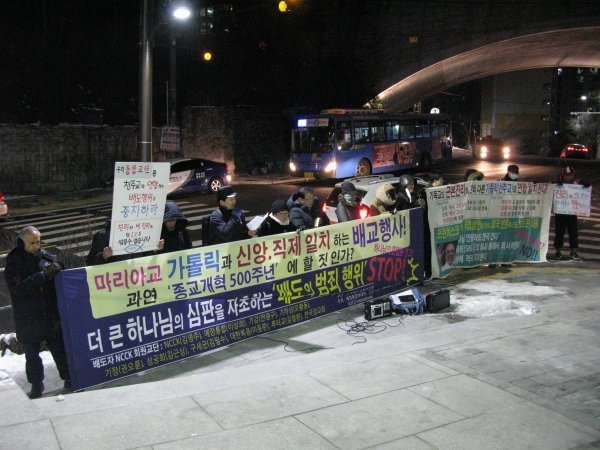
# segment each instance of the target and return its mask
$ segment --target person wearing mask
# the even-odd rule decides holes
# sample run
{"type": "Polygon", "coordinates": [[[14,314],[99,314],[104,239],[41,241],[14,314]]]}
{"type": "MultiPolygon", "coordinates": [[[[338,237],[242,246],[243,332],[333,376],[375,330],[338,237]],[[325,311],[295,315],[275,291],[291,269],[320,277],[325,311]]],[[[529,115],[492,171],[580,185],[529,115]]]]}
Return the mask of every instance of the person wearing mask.
{"type": "Polygon", "coordinates": [[[315,221],[317,218],[314,208],[314,191],[309,187],[301,187],[297,193],[292,196],[288,202],[290,209],[290,220],[295,226],[297,231],[302,231],[306,229],[310,229],[315,227],[315,221]]]}
{"type": "Polygon", "coordinates": [[[163,242],[163,248],[156,253],[168,253],[183,250],[191,249],[193,245],[187,230],[188,222],[183,213],[176,203],[169,201],[165,205],[165,210],[163,218],[163,224],[160,237],[163,242]]]}
{"type": "Polygon", "coordinates": [[[427,189],[429,188],[442,186],[444,184],[444,180],[442,172],[436,170],[429,172],[429,182],[427,186],[419,191],[417,195],[417,204],[423,209],[424,251],[425,262],[424,267],[425,278],[431,278],[432,274],[432,269],[431,260],[432,256],[431,239],[431,232],[428,217],[427,194],[427,189]]]}
{"type": "Polygon", "coordinates": [[[54,279],[64,267],[53,255],[41,248],[41,234],[36,228],[29,226],[22,229],[18,234],[16,247],[7,255],[5,277],[11,297],[17,339],[25,348],[25,369],[28,382],[32,384],[31,391],[27,394],[30,399],[40,398],[44,390],[44,367],[39,354],[42,342],[46,341],[66,390],[71,388],[66,352],[64,345],[54,279]]]}
{"type": "Polygon", "coordinates": [[[164,244],[164,240],[160,240],[157,249],[144,252],[118,255],[113,255],[113,251],[110,245],[110,239],[111,219],[107,219],[100,230],[99,230],[93,235],[92,244],[86,260],[86,265],[89,266],[99,265],[147,256],[150,256],[162,250],[164,244]]]}
{"type": "Polygon", "coordinates": [[[504,178],[499,181],[517,181],[519,177],[519,167],[516,165],[512,164],[507,167],[507,172],[504,177],[504,178]]]}
{"type": "MultiPolygon", "coordinates": [[[[578,229],[577,216],[568,214],[554,214],[555,238],[554,237],[555,259],[562,259],[562,250],[564,243],[564,237],[565,231],[568,231],[568,235],[570,251],[570,256],[574,259],[582,260],[577,253],[578,247],[578,229]]],[[[556,181],[556,186],[561,186],[564,184],[580,184],[574,178],[575,171],[573,167],[567,165],[559,174],[556,181]]],[[[590,183],[584,183],[584,186],[588,187],[590,183]]]]}
{"type": "Polygon", "coordinates": [[[336,210],[336,215],[339,223],[360,219],[360,209],[361,197],[359,196],[354,184],[348,181],[344,181],[341,185],[341,192],[338,198],[338,204],[336,210]]]}
{"type": "Polygon", "coordinates": [[[257,234],[260,237],[296,231],[296,227],[290,220],[290,216],[287,203],[283,200],[276,200],[272,205],[270,213],[262,223],[258,229],[257,234]]]}
{"type": "Polygon", "coordinates": [[[256,235],[257,230],[249,230],[243,213],[240,209],[236,207],[236,198],[237,194],[234,190],[232,186],[222,186],[217,192],[217,199],[219,207],[210,215],[210,241],[212,245],[223,243],[232,242],[250,238],[256,235]]]}
{"type": "Polygon", "coordinates": [[[370,217],[375,216],[386,213],[391,212],[394,208],[396,201],[396,188],[391,184],[387,183],[378,187],[376,191],[376,197],[373,201],[370,206],[370,217]]]}
{"type": "Polygon", "coordinates": [[[415,207],[415,204],[413,200],[413,195],[416,183],[415,179],[410,175],[404,174],[399,177],[399,183],[397,187],[396,194],[397,199],[394,211],[400,211],[408,209],[415,207]]]}

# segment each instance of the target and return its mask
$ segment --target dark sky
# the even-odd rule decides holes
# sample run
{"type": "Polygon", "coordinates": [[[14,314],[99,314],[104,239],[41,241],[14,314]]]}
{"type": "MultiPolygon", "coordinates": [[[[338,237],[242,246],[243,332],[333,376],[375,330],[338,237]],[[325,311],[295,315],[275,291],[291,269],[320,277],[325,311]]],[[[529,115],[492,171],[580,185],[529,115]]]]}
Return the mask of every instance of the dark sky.
{"type": "MultiPolygon", "coordinates": [[[[188,105],[226,105],[249,104],[281,109],[295,106],[319,109],[327,107],[358,107],[374,95],[366,79],[365,63],[354,60],[353,45],[364,9],[363,2],[356,0],[297,0],[290,13],[282,14],[277,9],[278,0],[231,0],[237,13],[222,15],[209,35],[202,34],[200,20],[194,20],[179,32],[177,56],[178,109],[188,105]],[[205,50],[213,51],[213,59],[207,63],[201,58],[205,50]]],[[[134,125],[137,121],[137,101],[139,85],[139,32],[140,2],[133,0],[0,0],[0,123],[78,123],[82,116],[77,114],[82,107],[103,109],[103,122],[109,125],[134,125]]],[[[154,47],[153,86],[154,126],[166,123],[166,84],[169,68],[168,27],[162,27],[157,33],[154,47]]],[[[159,10],[164,2],[156,0],[155,9],[159,10]]]]}

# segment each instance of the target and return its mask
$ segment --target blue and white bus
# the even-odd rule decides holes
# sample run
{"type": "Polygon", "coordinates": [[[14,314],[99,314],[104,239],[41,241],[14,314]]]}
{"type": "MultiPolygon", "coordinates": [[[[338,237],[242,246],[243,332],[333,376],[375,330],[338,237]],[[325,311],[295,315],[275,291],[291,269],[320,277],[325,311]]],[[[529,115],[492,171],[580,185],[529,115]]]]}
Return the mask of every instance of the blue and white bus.
{"type": "Polygon", "coordinates": [[[293,176],[309,178],[341,178],[391,172],[417,167],[428,170],[431,165],[440,164],[452,160],[451,118],[446,114],[387,114],[381,110],[363,110],[332,109],[323,111],[318,115],[308,115],[297,119],[297,127],[292,133],[290,169],[293,176]]]}

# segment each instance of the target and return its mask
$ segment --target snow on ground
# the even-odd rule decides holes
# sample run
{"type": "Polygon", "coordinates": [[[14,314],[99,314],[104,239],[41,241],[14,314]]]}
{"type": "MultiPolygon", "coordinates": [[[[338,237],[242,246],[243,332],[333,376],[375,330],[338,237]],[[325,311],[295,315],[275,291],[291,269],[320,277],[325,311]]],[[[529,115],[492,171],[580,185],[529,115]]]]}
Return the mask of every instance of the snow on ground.
{"type": "Polygon", "coordinates": [[[535,313],[539,307],[539,301],[551,296],[564,295],[566,293],[546,286],[538,286],[529,282],[523,283],[508,282],[504,280],[487,280],[483,281],[472,281],[462,284],[455,290],[451,291],[451,302],[454,306],[452,314],[468,317],[485,317],[500,314],[527,315],[535,313]],[[524,297],[531,300],[523,300],[524,297]],[[533,302],[538,302],[537,306],[533,302]]]}

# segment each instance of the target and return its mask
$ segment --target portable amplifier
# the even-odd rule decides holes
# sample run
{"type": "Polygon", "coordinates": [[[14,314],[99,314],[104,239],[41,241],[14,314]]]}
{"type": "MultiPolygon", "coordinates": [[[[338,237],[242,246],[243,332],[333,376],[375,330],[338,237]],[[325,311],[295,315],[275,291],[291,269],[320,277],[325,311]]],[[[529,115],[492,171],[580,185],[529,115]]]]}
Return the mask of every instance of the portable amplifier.
{"type": "Polygon", "coordinates": [[[382,299],[378,300],[368,301],[364,303],[365,309],[365,320],[371,320],[383,317],[387,317],[392,315],[393,313],[390,299],[382,299]]]}
{"type": "Polygon", "coordinates": [[[447,289],[444,289],[431,293],[426,296],[426,311],[430,313],[434,313],[439,311],[450,306],[450,294],[447,289]]]}

